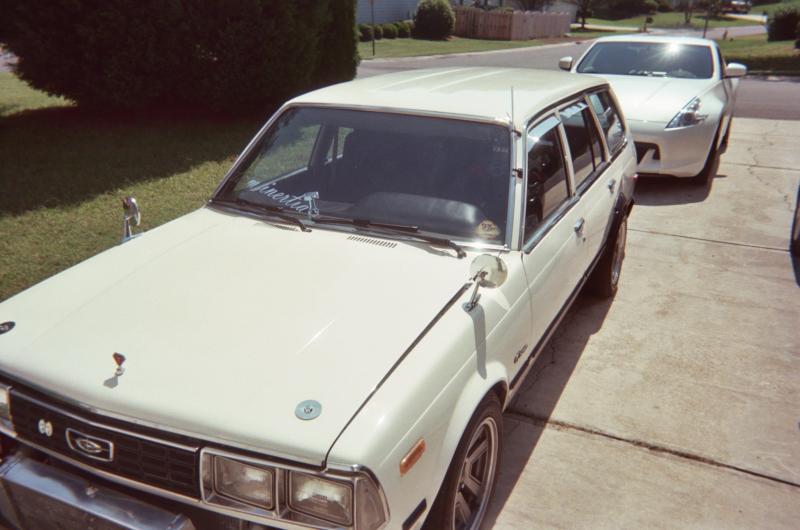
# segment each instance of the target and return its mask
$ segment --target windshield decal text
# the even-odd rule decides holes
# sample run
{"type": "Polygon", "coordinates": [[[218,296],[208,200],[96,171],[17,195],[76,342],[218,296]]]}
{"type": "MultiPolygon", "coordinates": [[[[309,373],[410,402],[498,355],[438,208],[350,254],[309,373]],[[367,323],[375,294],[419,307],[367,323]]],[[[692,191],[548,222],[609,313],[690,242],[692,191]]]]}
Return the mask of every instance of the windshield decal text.
{"type": "Polygon", "coordinates": [[[258,184],[247,191],[256,192],[267,197],[275,202],[298,212],[307,212],[310,206],[303,201],[303,195],[293,195],[281,192],[270,182],[258,184]]]}

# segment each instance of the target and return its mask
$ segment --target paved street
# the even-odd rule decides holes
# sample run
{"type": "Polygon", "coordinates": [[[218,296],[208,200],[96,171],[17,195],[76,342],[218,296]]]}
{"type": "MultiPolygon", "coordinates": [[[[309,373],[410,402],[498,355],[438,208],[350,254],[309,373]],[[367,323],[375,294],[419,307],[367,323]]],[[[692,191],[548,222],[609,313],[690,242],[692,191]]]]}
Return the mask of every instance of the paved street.
{"type": "Polygon", "coordinates": [[[800,264],[793,263],[787,249],[799,178],[800,122],[737,119],[730,145],[710,189],[701,189],[680,180],[642,180],[637,187],[636,206],[630,220],[627,252],[619,291],[612,304],[583,296],[572,310],[506,416],[507,443],[494,506],[487,528],[508,529],[551,527],[615,527],[796,528],[800,513],[800,376],[800,264]]]}

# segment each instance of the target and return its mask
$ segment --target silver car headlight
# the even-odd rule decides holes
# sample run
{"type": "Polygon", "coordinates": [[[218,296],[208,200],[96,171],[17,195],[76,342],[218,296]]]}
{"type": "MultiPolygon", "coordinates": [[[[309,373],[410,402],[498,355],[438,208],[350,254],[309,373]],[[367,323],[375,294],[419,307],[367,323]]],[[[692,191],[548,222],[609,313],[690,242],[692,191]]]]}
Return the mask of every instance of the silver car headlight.
{"type": "Polygon", "coordinates": [[[289,504],[292,509],[301,513],[346,526],[351,526],[353,518],[353,493],[352,486],[346,483],[324,479],[317,476],[298,472],[291,472],[289,480],[289,504]]]}
{"type": "Polygon", "coordinates": [[[700,98],[694,98],[681,109],[672,119],[667,125],[665,129],[688,127],[700,124],[706,119],[708,114],[700,114],[701,102],[700,98]]]}
{"type": "Polygon", "coordinates": [[[0,383],[0,426],[4,427],[5,429],[13,431],[13,425],[10,407],[10,386],[0,383]]]}
{"type": "Polygon", "coordinates": [[[215,456],[214,460],[213,475],[213,489],[218,494],[242,502],[271,510],[274,505],[274,471],[257,467],[219,456],[215,456]]]}

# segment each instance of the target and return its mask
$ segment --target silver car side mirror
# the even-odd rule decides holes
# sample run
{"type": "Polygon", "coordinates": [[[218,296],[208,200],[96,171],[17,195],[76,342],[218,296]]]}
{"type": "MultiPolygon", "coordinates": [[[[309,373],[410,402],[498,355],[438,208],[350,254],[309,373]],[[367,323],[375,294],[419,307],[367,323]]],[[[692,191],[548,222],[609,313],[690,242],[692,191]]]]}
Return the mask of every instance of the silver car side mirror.
{"type": "Polygon", "coordinates": [[[573,61],[573,57],[569,56],[566,56],[559,59],[558,64],[559,68],[566,71],[570,71],[572,67],[573,61]]]}
{"type": "Polygon", "coordinates": [[[141,220],[141,214],[136,199],[133,197],[127,197],[121,200],[124,214],[123,221],[123,233],[121,242],[123,243],[136,236],[132,232],[132,227],[139,227],[141,220]]]}
{"type": "Polygon", "coordinates": [[[744,77],[747,73],[747,68],[745,65],[738,63],[729,63],[725,68],[725,78],[735,78],[744,77]]]}
{"type": "Polygon", "coordinates": [[[474,309],[480,299],[479,288],[495,288],[499,287],[506,281],[508,273],[507,267],[503,260],[495,256],[487,254],[481,254],[474,259],[470,266],[470,276],[475,285],[472,295],[469,301],[464,304],[464,309],[468,312],[474,309]]]}

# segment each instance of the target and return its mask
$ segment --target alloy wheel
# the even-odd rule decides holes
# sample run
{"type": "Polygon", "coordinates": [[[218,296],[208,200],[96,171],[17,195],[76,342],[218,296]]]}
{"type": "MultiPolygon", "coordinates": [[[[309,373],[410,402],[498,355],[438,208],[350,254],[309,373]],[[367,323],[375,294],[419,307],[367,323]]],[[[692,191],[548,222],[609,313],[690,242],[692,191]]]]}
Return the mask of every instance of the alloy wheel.
{"type": "Polygon", "coordinates": [[[498,457],[499,437],[497,425],[493,417],[486,417],[472,435],[462,464],[453,505],[453,530],[476,530],[482,521],[488,505],[494,482],[498,457]]]}

